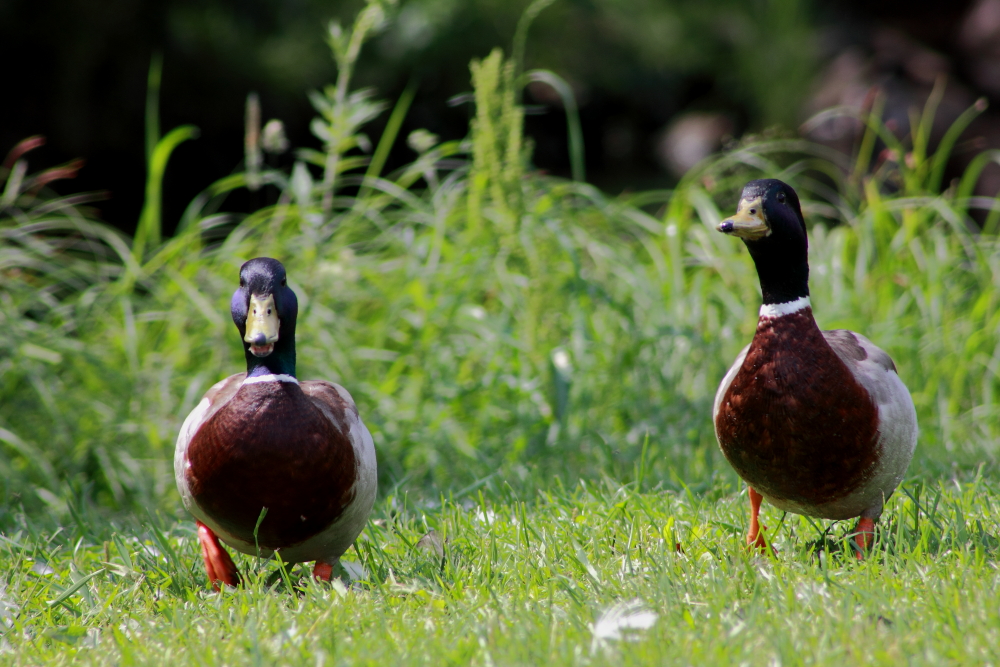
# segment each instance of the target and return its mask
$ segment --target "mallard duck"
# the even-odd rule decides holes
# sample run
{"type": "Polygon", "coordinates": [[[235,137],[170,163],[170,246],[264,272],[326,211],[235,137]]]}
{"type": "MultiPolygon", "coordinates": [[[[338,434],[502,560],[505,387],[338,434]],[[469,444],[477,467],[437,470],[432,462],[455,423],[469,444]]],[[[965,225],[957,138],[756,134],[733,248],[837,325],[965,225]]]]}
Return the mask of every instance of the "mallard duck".
{"type": "Polygon", "coordinates": [[[751,509],[747,545],[767,549],[758,516],[762,499],[787,512],[838,520],[859,517],[854,535],[859,559],[874,540],[874,528],[886,502],[900,482],[914,453],[917,437],[915,406],[889,355],[861,334],[846,330],[821,331],[813,317],[808,286],[807,232],[796,191],[777,179],[752,180],[744,187],[736,214],[718,224],[718,231],[742,238],[756,266],[763,297],[756,332],[751,343],[743,349],[723,379],[715,397],[713,416],[717,439],[727,460],[748,484],[751,509]]]}
{"type": "Polygon", "coordinates": [[[239,286],[231,301],[231,315],[243,341],[247,370],[214,384],[184,421],[176,443],[174,464],[176,481],[184,506],[197,519],[198,535],[209,580],[217,590],[220,584],[236,586],[240,580],[237,568],[219,540],[243,553],[270,556],[277,551],[286,563],[315,561],[314,577],[328,581],[340,556],[350,547],[365,525],[376,495],[376,457],[372,437],[362,421],[351,395],[342,386],[326,381],[299,381],[296,377],[295,329],[298,306],[295,293],[287,285],[285,267],[275,259],[255,258],[241,265],[239,286]]]}

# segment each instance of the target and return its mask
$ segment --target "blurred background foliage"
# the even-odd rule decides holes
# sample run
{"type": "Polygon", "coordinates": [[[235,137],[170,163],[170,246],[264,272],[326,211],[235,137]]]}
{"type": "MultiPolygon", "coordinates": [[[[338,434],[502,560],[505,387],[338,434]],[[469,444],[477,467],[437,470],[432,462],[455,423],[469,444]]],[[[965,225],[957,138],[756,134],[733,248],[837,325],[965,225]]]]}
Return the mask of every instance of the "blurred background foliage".
{"type": "MultiPolygon", "coordinates": [[[[537,16],[525,52],[525,67],[553,70],[570,83],[579,105],[590,181],[609,192],[671,186],[685,169],[729,138],[775,126],[793,128],[814,111],[836,104],[862,105],[867,90],[878,83],[890,90],[903,135],[910,106],[925,98],[937,74],[947,73],[951,80],[949,113],[957,114],[982,93],[997,101],[1000,85],[993,75],[1000,24],[994,1],[960,0],[954,3],[844,0],[820,4],[809,0],[560,0],[537,16]]],[[[142,203],[144,97],[150,57],[163,56],[162,122],[167,127],[190,123],[201,129],[200,139],[180,147],[165,182],[165,230],[170,232],[190,199],[210,181],[236,168],[242,157],[241,117],[247,92],[259,93],[265,117],[282,119],[293,146],[309,145],[312,109],[304,92],[322,86],[336,75],[321,29],[330,18],[350,19],[362,5],[361,0],[296,0],[289,2],[214,0],[54,0],[42,12],[34,2],[11,0],[0,4],[0,57],[13,65],[4,77],[8,93],[0,111],[0,144],[5,150],[27,136],[43,133],[50,141],[41,156],[49,165],[84,156],[88,164],[78,177],[77,191],[110,190],[110,197],[99,205],[103,218],[122,230],[133,232],[142,203]]],[[[403,4],[393,24],[369,46],[355,76],[359,87],[374,86],[386,99],[396,99],[411,81],[417,90],[402,131],[424,128],[449,140],[466,135],[469,105],[448,106],[447,100],[471,90],[467,63],[498,45],[509,45],[527,1],[411,0],[403,4]]],[[[533,163],[552,174],[569,175],[565,122],[559,97],[543,84],[529,86],[526,134],[534,140],[533,163]]],[[[413,157],[403,145],[389,155],[389,165],[399,166],[413,157]]],[[[989,123],[978,133],[1000,146],[1000,126],[989,123]]],[[[262,202],[240,195],[231,206],[248,212],[262,202]]],[[[370,131],[378,135],[386,119],[383,115],[370,131]]]]}
{"type": "MultiPolygon", "coordinates": [[[[22,508],[68,515],[83,501],[121,508],[177,506],[170,464],[176,429],[207,387],[243,366],[227,305],[241,261],[262,254],[282,259],[300,299],[300,375],[338,380],[351,389],[376,440],[383,491],[402,485],[424,495],[473,493],[482,484],[535,485],[605,475],[646,485],[699,490],[733,476],[717,451],[709,413],[717,381],[753,332],[760,292],[743,245],[712,231],[747,179],[764,175],[784,178],[800,191],[811,227],[812,284],[821,326],[862,329],[892,354],[914,396],[923,430],[914,475],[995,462],[1000,358],[1000,254],[988,70],[965,69],[900,28],[868,26],[849,40],[818,9],[798,0],[690,3],[536,2],[532,6],[428,0],[369,1],[363,5],[178,3],[112,10],[71,4],[51,22],[93,26],[40,56],[77,73],[31,81],[5,112],[24,115],[2,131],[18,134],[0,172],[0,328],[9,333],[0,351],[0,524],[22,508]],[[80,195],[89,169],[107,179],[112,194],[80,195]],[[585,153],[574,165],[567,124],[579,120],[585,153]],[[69,145],[92,161],[45,169],[69,145]],[[54,140],[21,140],[30,128],[46,131],[54,140]],[[341,14],[323,35],[321,19],[341,14]],[[46,104],[36,118],[23,109],[46,104]]],[[[991,0],[956,10],[949,39],[976,41],[965,33],[989,26],[991,0]]],[[[3,31],[24,11],[4,4],[3,31]]],[[[32,32],[26,19],[14,44],[32,32]]]]}

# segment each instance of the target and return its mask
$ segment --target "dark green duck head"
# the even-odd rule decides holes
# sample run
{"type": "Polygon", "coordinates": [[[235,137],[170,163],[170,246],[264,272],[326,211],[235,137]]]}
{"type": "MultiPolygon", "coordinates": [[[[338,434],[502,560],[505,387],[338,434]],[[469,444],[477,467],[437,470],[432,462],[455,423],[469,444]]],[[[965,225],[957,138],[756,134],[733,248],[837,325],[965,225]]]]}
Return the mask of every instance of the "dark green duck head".
{"type": "Polygon", "coordinates": [[[244,343],[248,377],[272,374],[283,374],[295,377],[295,332],[297,312],[297,299],[295,294],[287,285],[285,267],[275,259],[261,257],[250,260],[243,264],[240,271],[240,285],[232,297],[231,314],[244,343]]]}
{"type": "Polygon", "coordinates": [[[765,304],[786,303],[808,295],[808,243],[806,229],[798,197],[793,187],[777,179],[761,179],[748,182],[743,190],[736,214],[722,221],[717,227],[718,231],[741,238],[747,247],[756,266],[765,304]]]}

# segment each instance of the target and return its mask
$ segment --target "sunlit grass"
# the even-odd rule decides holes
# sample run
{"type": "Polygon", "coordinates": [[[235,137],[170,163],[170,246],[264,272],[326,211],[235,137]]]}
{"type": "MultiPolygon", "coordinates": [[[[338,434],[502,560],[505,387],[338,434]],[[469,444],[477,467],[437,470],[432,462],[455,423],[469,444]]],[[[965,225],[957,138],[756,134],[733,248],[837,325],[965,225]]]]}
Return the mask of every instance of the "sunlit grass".
{"type": "Polygon", "coordinates": [[[393,495],[378,505],[368,530],[344,560],[365,570],[352,584],[316,585],[302,566],[283,574],[277,564],[238,556],[248,584],[216,595],[205,583],[193,526],[136,519],[119,524],[83,512],[71,526],[53,533],[51,524],[22,517],[0,545],[0,563],[6,573],[3,652],[17,664],[489,664],[900,664],[984,664],[999,658],[1000,607],[996,604],[999,490],[981,477],[940,482],[909,482],[889,504],[874,553],[858,564],[848,541],[848,521],[826,529],[802,518],[769,511],[765,519],[779,554],[774,558],[748,555],[742,547],[746,516],[746,496],[722,480],[702,494],[669,491],[640,493],[602,478],[566,491],[559,483],[523,498],[501,488],[421,504],[393,495]]]}

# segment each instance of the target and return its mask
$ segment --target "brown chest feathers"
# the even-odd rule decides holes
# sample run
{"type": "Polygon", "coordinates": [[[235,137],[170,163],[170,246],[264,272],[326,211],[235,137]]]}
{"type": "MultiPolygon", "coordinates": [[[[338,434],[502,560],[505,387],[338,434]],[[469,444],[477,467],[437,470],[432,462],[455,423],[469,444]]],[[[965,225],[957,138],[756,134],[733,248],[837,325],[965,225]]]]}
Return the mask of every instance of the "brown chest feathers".
{"type": "Polygon", "coordinates": [[[187,482],[198,505],[227,531],[250,544],[254,543],[254,529],[263,507],[269,511],[258,529],[257,544],[268,549],[284,548],[300,542],[320,532],[336,520],[353,499],[357,465],[353,447],[348,437],[344,406],[335,415],[343,433],[297,384],[273,382],[243,385],[233,398],[199,429],[188,448],[187,482]]]}
{"type": "Polygon", "coordinates": [[[724,454],[741,477],[763,495],[806,505],[819,504],[844,497],[872,475],[878,460],[878,409],[871,397],[828,345],[813,318],[810,308],[778,318],[762,318],[748,353],[721,402],[716,418],[716,431],[724,454]]]}

